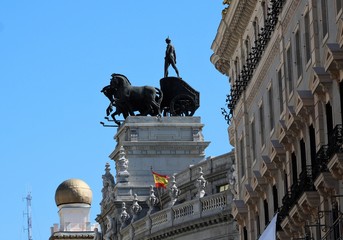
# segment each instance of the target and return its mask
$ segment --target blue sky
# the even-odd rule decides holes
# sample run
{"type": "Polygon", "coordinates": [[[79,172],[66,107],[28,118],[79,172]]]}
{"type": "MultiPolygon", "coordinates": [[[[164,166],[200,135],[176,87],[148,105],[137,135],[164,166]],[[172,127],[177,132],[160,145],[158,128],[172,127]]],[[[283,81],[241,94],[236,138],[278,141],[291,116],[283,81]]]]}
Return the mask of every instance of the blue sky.
{"type": "MultiPolygon", "coordinates": [[[[62,181],[71,178],[80,178],[89,184],[93,191],[93,201],[91,215],[92,223],[100,210],[102,179],[106,162],[110,162],[114,173],[114,164],[108,157],[115,145],[114,139],[116,128],[103,128],[99,123],[104,118],[108,100],[99,92],[104,86],[109,84],[110,76],[114,72],[126,75],[134,86],[149,85],[159,87],[159,81],[163,76],[164,53],[166,45],[164,40],[169,35],[177,53],[177,64],[181,77],[200,93],[200,107],[194,115],[200,117],[205,125],[203,132],[205,139],[212,142],[206,151],[206,156],[216,156],[230,151],[227,133],[227,125],[219,109],[225,105],[226,94],[230,91],[227,78],[216,70],[210,61],[211,48],[221,17],[222,1],[187,1],[183,0],[165,1],[136,1],[42,0],[23,1],[15,0],[1,0],[0,5],[0,138],[0,186],[1,190],[0,205],[0,229],[2,233],[1,239],[27,239],[27,232],[22,231],[26,224],[25,213],[26,203],[23,199],[30,190],[32,194],[32,210],[33,240],[47,240],[50,235],[50,227],[59,220],[54,199],[55,190],[62,181]]],[[[174,70],[170,68],[170,75],[174,75],[174,70]]]]}

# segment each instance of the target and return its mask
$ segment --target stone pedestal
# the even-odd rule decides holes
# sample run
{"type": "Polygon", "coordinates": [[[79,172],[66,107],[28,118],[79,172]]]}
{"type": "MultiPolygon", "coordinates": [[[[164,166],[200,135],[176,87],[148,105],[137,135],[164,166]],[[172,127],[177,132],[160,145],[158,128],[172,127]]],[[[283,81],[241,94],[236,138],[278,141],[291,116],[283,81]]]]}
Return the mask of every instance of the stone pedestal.
{"type": "Polygon", "coordinates": [[[115,136],[117,144],[114,150],[109,157],[116,162],[117,176],[118,179],[118,167],[123,161],[122,147],[125,152],[125,157],[128,162],[127,170],[129,174],[128,181],[126,182],[117,181],[115,188],[115,192],[116,200],[120,200],[124,201],[131,200],[136,193],[141,201],[143,196],[149,197],[149,189],[150,185],[154,185],[151,168],[158,173],[170,176],[187,168],[191,165],[195,164],[204,159],[205,155],[205,149],[209,144],[209,142],[205,142],[202,133],[202,129],[204,125],[200,123],[200,117],[162,117],[160,118],[148,116],[129,116],[119,128],[115,136]]]}

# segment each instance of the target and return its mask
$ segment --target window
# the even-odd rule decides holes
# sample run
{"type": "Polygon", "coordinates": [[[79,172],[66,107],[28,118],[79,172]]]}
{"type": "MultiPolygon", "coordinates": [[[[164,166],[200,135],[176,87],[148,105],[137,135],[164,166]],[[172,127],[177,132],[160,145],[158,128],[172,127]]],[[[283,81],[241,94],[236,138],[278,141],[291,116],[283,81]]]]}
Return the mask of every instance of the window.
{"type": "Polygon", "coordinates": [[[248,240],[248,234],[246,226],[244,226],[243,231],[243,238],[244,240],[248,240]]]}
{"type": "Polygon", "coordinates": [[[323,39],[325,38],[328,32],[328,17],[327,19],[328,13],[327,14],[328,9],[327,4],[327,0],[321,0],[321,5],[322,21],[322,29],[323,39]]]}
{"type": "Polygon", "coordinates": [[[241,171],[241,178],[243,178],[245,174],[245,156],[244,152],[243,137],[240,141],[240,155],[241,171]]]}
{"type": "Polygon", "coordinates": [[[310,28],[309,13],[307,12],[304,17],[304,21],[305,35],[305,46],[306,62],[308,62],[311,58],[311,50],[310,33],[310,28]]]}
{"type": "Polygon", "coordinates": [[[299,30],[297,30],[295,34],[295,39],[296,47],[295,45],[296,54],[296,58],[297,74],[297,78],[299,79],[301,77],[302,73],[302,55],[301,44],[301,40],[299,32],[299,30]]]}
{"type": "Polygon", "coordinates": [[[247,39],[245,41],[246,55],[247,58],[249,58],[249,54],[251,46],[250,48],[250,39],[248,36],[247,39]]]}
{"type": "Polygon", "coordinates": [[[262,147],[264,144],[265,139],[264,132],[264,113],[263,106],[262,103],[259,109],[260,121],[260,128],[261,142],[262,147]]]}
{"type": "Polygon", "coordinates": [[[293,79],[292,72],[293,74],[292,67],[292,58],[291,45],[286,51],[286,56],[287,60],[286,58],[287,66],[286,64],[287,71],[288,87],[288,92],[291,93],[293,89],[293,79]]]}
{"type": "Polygon", "coordinates": [[[264,26],[266,24],[267,14],[267,5],[265,1],[262,1],[261,5],[262,7],[263,16],[264,22],[264,26]]]}
{"type": "Polygon", "coordinates": [[[305,143],[303,139],[301,139],[300,142],[300,147],[301,159],[301,163],[302,171],[306,171],[306,167],[307,163],[306,158],[306,148],[305,143]]]}
{"type": "Polygon", "coordinates": [[[342,0],[336,0],[336,13],[339,14],[339,13],[342,8],[342,0]]]}
{"type": "Polygon", "coordinates": [[[239,59],[237,56],[236,59],[234,63],[235,65],[235,69],[236,79],[240,78],[239,77],[240,72],[239,63],[239,59]]]}
{"type": "Polygon", "coordinates": [[[288,176],[285,170],[284,173],[284,187],[285,195],[288,194],[288,176]]]}
{"type": "Polygon", "coordinates": [[[275,214],[278,210],[278,193],[276,185],[273,185],[273,189],[272,187],[273,193],[273,200],[274,208],[274,212],[275,214]]]}
{"type": "Polygon", "coordinates": [[[268,207],[269,208],[267,200],[265,199],[263,203],[264,203],[264,210],[265,222],[265,226],[267,226],[269,222],[269,211],[268,207]]]}
{"type": "Polygon", "coordinates": [[[260,225],[260,220],[259,213],[258,212],[254,213],[256,214],[255,220],[256,222],[257,236],[260,236],[261,232],[260,225]]]}
{"type": "Polygon", "coordinates": [[[279,69],[277,73],[278,79],[278,85],[279,99],[280,115],[283,111],[283,97],[282,84],[282,80],[281,69],[279,69]]]}
{"type": "Polygon", "coordinates": [[[309,132],[310,144],[311,160],[311,165],[314,166],[315,166],[316,162],[316,151],[315,134],[315,130],[312,124],[309,127],[309,132]]]}
{"type": "Polygon", "coordinates": [[[294,152],[293,151],[291,156],[292,172],[292,177],[293,183],[291,184],[296,184],[298,179],[297,166],[297,160],[296,156],[294,152]]]}
{"type": "Polygon", "coordinates": [[[217,186],[217,193],[219,193],[225,191],[229,189],[229,184],[227,184],[223,185],[217,186]]]}
{"type": "Polygon", "coordinates": [[[252,160],[255,160],[256,156],[256,149],[255,144],[256,146],[255,133],[255,124],[254,120],[253,120],[250,125],[251,133],[251,156],[252,160]]]}
{"type": "Polygon", "coordinates": [[[272,131],[274,128],[274,112],[273,101],[273,97],[272,86],[271,86],[268,91],[269,106],[270,110],[270,114],[269,118],[270,122],[270,130],[272,131]]]}
{"type": "Polygon", "coordinates": [[[255,45],[256,47],[256,42],[258,39],[259,29],[259,25],[257,17],[255,17],[255,21],[253,23],[254,29],[255,41],[255,45]]]}
{"type": "Polygon", "coordinates": [[[326,125],[327,129],[328,143],[330,145],[332,144],[332,140],[331,136],[333,129],[333,122],[332,107],[330,103],[331,102],[328,102],[325,107],[326,111],[326,125]]]}

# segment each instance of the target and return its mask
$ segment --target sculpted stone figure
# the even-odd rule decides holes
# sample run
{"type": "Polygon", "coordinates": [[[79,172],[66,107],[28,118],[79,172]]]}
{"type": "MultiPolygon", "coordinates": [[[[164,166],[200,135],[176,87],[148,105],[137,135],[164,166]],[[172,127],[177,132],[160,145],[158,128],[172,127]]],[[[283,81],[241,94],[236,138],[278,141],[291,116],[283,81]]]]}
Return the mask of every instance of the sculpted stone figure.
{"type": "Polygon", "coordinates": [[[131,211],[133,215],[131,223],[132,222],[133,222],[137,219],[140,212],[141,212],[142,208],[139,204],[138,201],[137,194],[134,194],[134,196],[133,203],[131,207],[131,211]]]}
{"type": "Polygon", "coordinates": [[[102,238],[101,234],[98,230],[98,228],[94,228],[94,235],[93,240],[102,240],[102,238]]]}
{"type": "Polygon", "coordinates": [[[114,239],[111,237],[114,236],[116,232],[116,228],[115,223],[113,218],[108,215],[106,216],[107,220],[107,225],[106,232],[104,236],[104,240],[110,240],[114,239]]]}
{"type": "Polygon", "coordinates": [[[147,200],[147,204],[149,207],[148,214],[149,214],[153,212],[156,205],[157,205],[159,201],[157,197],[155,196],[153,187],[151,184],[150,189],[150,196],[147,200]]]}
{"type": "Polygon", "coordinates": [[[169,195],[171,199],[170,205],[169,205],[170,207],[174,205],[176,203],[177,199],[178,198],[180,194],[180,190],[177,188],[175,179],[175,175],[172,176],[171,187],[169,189],[169,195]]]}
{"type": "Polygon", "coordinates": [[[130,217],[131,216],[127,213],[126,209],[126,205],[124,201],[122,204],[122,211],[120,216],[121,228],[121,229],[125,227],[126,226],[126,222],[130,217]]]}
{"type": "Polygon", "coordinates": [[[197,197],[200,198],[204,197],[205,195],[205,191],[207,184],[207,180],[205,180],[204,176],[202,175],[204,175],[201,167],[199,167],[200,175],[201,176],[197,179],[196,184],[196,186],[198,189],[197,197]]]}
{"type": "Polygon", "coordinates": [[[115,184],[113,175],[110,172],[111,168],[109,163],[106,163],[105,168],[105,173],[106,174],[102,175],[103,182],[102,195],[101,207],[102,211],[105,209],[108,204],[109,203],[114,200],[114,190],[113,192],[114,186],[115,184]]]}
{"type": "Polygon", "coordinates": [[[168,69],[171,64],[177,75],[177,77],[181,77],[179,76],[179,72],[176,66],[176,54],[174,46],[171,43],[171,39],[170,41],[169,37],[165,40],[167,44],[165,55],[164,73],[164,77],[168,77],[168,69]]]}

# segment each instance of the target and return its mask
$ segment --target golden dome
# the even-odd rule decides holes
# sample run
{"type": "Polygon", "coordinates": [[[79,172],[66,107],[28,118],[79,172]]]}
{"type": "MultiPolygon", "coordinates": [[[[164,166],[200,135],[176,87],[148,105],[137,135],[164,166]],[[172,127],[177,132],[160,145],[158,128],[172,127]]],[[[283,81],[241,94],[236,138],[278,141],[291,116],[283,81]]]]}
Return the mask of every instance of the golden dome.
{"type": "Polygon", "coordinates": [[[88,185],[83,181],[79,179],[70,179],[61,183],[58,187],[55,194],[55,201],[57,206],[64,204],[75,203],[85,203],[91,205],[92,199],[92,191],[88,185]]]}

